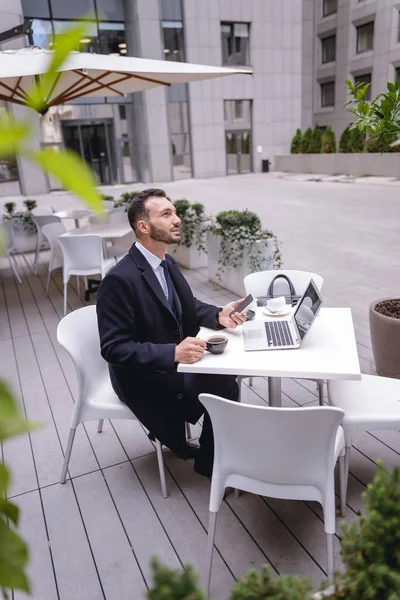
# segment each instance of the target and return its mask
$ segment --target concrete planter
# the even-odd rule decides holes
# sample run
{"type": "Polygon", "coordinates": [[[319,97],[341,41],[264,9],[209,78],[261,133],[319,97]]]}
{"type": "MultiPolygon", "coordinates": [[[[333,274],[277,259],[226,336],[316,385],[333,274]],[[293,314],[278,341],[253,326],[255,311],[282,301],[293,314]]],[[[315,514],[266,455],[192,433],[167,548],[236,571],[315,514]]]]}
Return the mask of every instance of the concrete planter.
{"type": "Polygon", "coordinates": [[[400,173],[400,158],[398,153],[386,153],[382,154],[372,153],[336,153],[334,154],[304,154],[282,155],[275,157],[274,167],[276,171],[300,173],[335,175],[343,174],[355,177],[373,176],[392,177],[399,177],[400,173]]]}
{"type": "Polygon", "coordinates": [[[316,593],[312,595],[313,600],[321,600],[328,599],[333,596],[335,590],[334,586],[330,586],[325,590],[321,592],[316,593]]]}
{"type": "MultiPolygon", "coordinates": [[[[208,255],[208,279],[213,282],[241,297],[245,295],[245,290],[243,282],[244,277],[251,273],[251,270],[248,256],[244,256],[243,263],[237,268],[229,267],[225,267],[219,278],[218,276],[220,251],[220,237],[214,234],[208,233],[207,237],[208,255]]],[[[273,269],[273,252],[274,250],[272,240],[268,240],[268,244],[265,249],[262,259],[262,266],[261,270],[273,269]]]]}
{"type": "Polygon", "coordinates": [[[382,376],[400,379],[400,319],[387,316],[380,313],[375,310],[376,305],[380,302],[394,298],[386,298],[375,301],[370,305],[369,312],[369,318],[372,348],[377,374],[382,376]]]}
{"type": "Polygon", "coordinates": [[[202,251],[198,251],[198,249],[194,246],[187,247],[182,245],[173,245],[175,246],[170,246],[168,251],[171,256],[175,259],[178,264],[186,268],[191,269],[195,269],[207,266],[208,262],[208,257],[206,253],[202,251]]]}
{"type": "Polygon", "coordinates": [[[27,227],[22,219],[15,218],[13,221],[14,228],[13,231],[14,242],[18,252],[30,252],[36,250],[37,242],[37,233],[31,233],[29,227],[27,227]]]}

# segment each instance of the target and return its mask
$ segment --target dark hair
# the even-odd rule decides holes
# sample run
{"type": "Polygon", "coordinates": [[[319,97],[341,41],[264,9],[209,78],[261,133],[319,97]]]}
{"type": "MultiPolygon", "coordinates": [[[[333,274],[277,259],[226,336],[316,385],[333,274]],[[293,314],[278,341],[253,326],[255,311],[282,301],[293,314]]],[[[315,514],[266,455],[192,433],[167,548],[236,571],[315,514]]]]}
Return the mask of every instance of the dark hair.
{"type": "Polygon", "coordinates": [[[142,191],[135,195],[130,204],[127,211],[128,219],[131,227],[137,234],[137,222],[148,218],[148,212],[146,208],[146,201],[151,197],[162,197],[166,198],[166,194],[164,190],[156,188],[150,188],[142,191]]]}

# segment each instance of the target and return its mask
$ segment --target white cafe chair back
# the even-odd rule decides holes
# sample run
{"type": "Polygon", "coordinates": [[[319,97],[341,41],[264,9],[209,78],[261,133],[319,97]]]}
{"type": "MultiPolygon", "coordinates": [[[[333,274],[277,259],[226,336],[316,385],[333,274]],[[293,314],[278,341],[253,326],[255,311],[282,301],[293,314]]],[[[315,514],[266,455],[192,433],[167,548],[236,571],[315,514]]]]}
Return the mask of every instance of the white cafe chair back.
{"type": "MultiPolygon", "coordinates": [[[[328,407],[290,408],[271,408],[236,403],[208,394],[200,394],[199,398],[209,414],[213,427],[215,453],[209,506],[210,520],[206,567],[206,580],[209,591],[213,545],[215,530],[216,516],[221,504],[225,489],[229,487],[265,496],[277,498],[316,501],[323,506],[325,532],[328,539],[328,569],[329,577],[333,576],[333,545],[335,530],[335,506],[334,467],[340,455],[341,492],[344,484],[344,435],[340,424],[344,414],[340,409],[328,407]]],[[[342,503],[341,510],[345,511],[342,503]]]]}
{"type": "MultiPolygon", "coordinates": [[[[65,482],[76,430],[80,423],[92,420],[100,420],[98,431],[102,431],[104,419],[122,419],[137,420],[132,412],[116,395],[112,388],[109,376],[108,364],[101,356],[96,310],[96,306],[87,306],[72,312],[60,321],[57,331],[57,338],[60,345],[67,351],[73,362],[76,371],[78,382],[78,393],[73,411],[68,442],[61,474],[61,484],[65,482]]],[[[158,462],[163,496],[167,497],[167,491],[161,445],[157,440],[156,445],[158,462]]]]}
{"type": "Polygon", "coordinates": [[[91,275],[100,274],[102,279],[108,270],[116,263],[114,259],[104,258],[103,249],[103,237],[95,235],[72,235],[70,236],[62,236],[58,238],[59,243],[61,247],[63,256],[63,272],[64,294],[64,315],[67,311],[67,285],[71,275],[83,276],[86,277],[91,275]]]}
{"type": "Polygon", "coordinates": [[[101,203],[104,210],[112,210],[114,207],[114,202],[111,200],[102,200],[102,202],[101,203]]]}
{"type": "Polygon", "coordinates": [[[111,224],[129,224],[128,218],[127,214],[125,210],[121,211],[118,209],[114,209],[116,210],[111,211],[108,216],[108,222],[111,224]]]}
{"type": "Polygon", "coordinates": [[[45,216],[45,215],[49,216],[54,214],[54,211],[52,207],[48,206],[39,206],[33,209],[32,208],[31,214],[36,217],[37,216],[45,216]]]}
{"type": "Polygon", "coordinates": [[[46,289],[46,296],[48,296],[49,284],[52,271],[63,266],[63,257],[61,247],[58,241],[59,236],[66,232],[64,224],[60,221],[47,224],[42,227],[42,233],[49,243],[50,249],[50,258],[48,268],[48,275],[46,289]]]}
{"type": "Polygon", "coordinates": [[[45,238],[43,237],[42,230],[43,226],[47,225],[51,223],[60,223],[61,219],[53,214],[47,214],[45,215],[37,215],[33,216],[33,220],[37,228],[37,242],[35,258],[35,274],[39,273],[38,272],[39,254],[40,250],[45,249],[47,250],[47,247],[43,248],[43,246],[45,243],[45,238]]]}

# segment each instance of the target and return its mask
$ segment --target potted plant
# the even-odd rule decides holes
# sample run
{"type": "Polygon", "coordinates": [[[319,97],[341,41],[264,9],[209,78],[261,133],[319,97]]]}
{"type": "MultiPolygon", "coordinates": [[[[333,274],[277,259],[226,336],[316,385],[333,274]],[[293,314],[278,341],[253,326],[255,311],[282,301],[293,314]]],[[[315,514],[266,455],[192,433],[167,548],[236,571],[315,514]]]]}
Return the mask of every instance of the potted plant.
{"type": "Polygon", "coordinates": [[[23,201],[23,203],[28,211],[30,212],[35,208],[37,207],[37,203],[36,200],[31,199],[27,199],[23,201]]]}
{"type": "Polygon", "coordinates": [[[194,269],[207,266],[208,262],[206,243],[206,235],[209,224],[209,219],[204,213],[204,205],[200,203],[191,203],[185,199],[181,199],[174,202],[177,214],[181,221],[180,231],[181,233],[181,242],[177,245],[170,246],[169,252],[180,265],[190,269],[194,269]]]}
{"type": "MultiPolygon", "coordinates": [[[[311,580],[295,576],[273,576],[269,567],[263,566],[260,572],[252,570],[235,584],[227,600],[361,600],[394,600],[400,597],[400,470],[397,466],[392,472],[387,472],[379,460],[377,476],[364,493],[365,508],[364,515],[357,520],[342,526],[341,546],[345,572],[337,572],[334,584],[311,596],[311,580]]],[[[163,567],[153,558],[153,587],[147,593],[148,598],[154,600],[206,600],[205,596],[198,586],[196,576],[191,567],[185,569],[182,573],[163,567]]]]}
{"type": "Polygon", "coordinates": [[[37,229],[32,217],[31,210],[36,206],[36,201],[24,201],[24,203],[29,202],[35,203],[34,205],[30,204],[31,208],[26,211],[19,211],[15,212],[15,204],[11,202],[5,204],[6,211],[3,216],[4,220],[13,220],[14,241],[17,252],[28,252],[36,250],[37,240],[37,229]]]}
{"type": "Polygon", "coordinates": [[[262,228],[260,219],[256,214],[247,210],[241,211],[234,210],[220,212],[216,217],[214,222],[208,231],[207,241],[208,249],[208,274],[209,280],[240,296],[244,294],[244,287],[243,280],[245,276],[251,273],[264,270],[277,269],[282,266],[282,261],[278,243],[276,236],[270,231],[262,228]]]}
{"type": "Polygon", "coordinates": [[[108,197],[103,199],[113,199],[114,201],[114,208],[117,208],[124,207],[126,212],[128,208],[131,201],[139,192],[140,191],[132,191],[130,192],[126,192],[122,194],[121,194],[120,198],[116,200],[114,198],[110,198],[108,197]]]}

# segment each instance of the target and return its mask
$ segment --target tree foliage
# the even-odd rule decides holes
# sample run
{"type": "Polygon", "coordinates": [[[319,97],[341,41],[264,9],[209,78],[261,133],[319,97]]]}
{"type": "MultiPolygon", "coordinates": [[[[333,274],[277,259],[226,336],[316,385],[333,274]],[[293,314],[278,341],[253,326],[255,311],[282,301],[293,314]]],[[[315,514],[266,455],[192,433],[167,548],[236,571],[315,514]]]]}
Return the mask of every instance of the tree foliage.
{"type": "Polygon", "coordinates": [[[303,153],[311,153],[312,151],[313,135],[313,131],[311,127],[310,127],[305,130],[305,131],[302,137],[300,147],[300,152],[303,153]]]}
{"type": "Polygon", "coordinates": [[[313,135],[311,145],[311,153],[321,153],[322,145],[322,133],[320,127],[316,124],[313,131],[313,135]]]}
{"type": "Polygon", "coordinates": [[[331,126],[329,125],[328,125],[322,139],[322,145],[321,152],[324,153],[335,153],[336,151],[336,139],[335,134],[331,126]]]}
{"type": "Polygon", "coordinates": [[[291,154],[299,154],[301,151],[302,133],[300,128],[298,128],[295,135],[292,139],[291,146],[291,154]]]}

